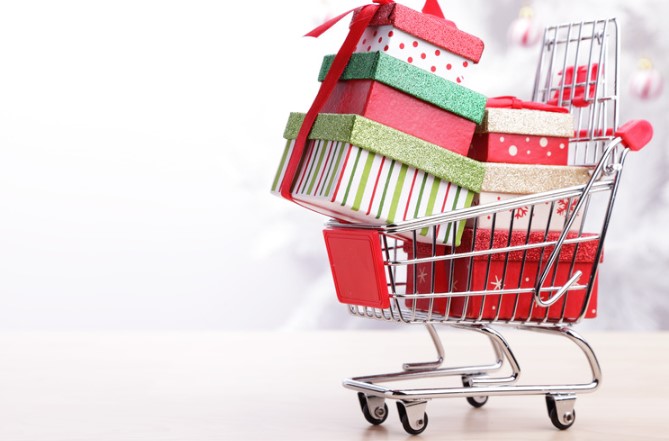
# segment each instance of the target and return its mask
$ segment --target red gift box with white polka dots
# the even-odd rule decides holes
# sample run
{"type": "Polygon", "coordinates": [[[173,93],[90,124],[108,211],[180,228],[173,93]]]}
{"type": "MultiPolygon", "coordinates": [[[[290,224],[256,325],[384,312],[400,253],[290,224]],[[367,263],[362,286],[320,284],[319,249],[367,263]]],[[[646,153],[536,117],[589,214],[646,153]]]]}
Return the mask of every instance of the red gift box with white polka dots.
{"type": "Polygon", "coordinates": [[[479,161],[500,163],[521,164],[564,165],[569,164],[569,140],[574,134],[573,118],[565,108],[538,103],[524,102],[511,97],[506,100],[489,98],[483,122],[477,127],[468,156],[479,161]]]}
{"type": "Polygon", "coordinates": [[[356,46],[355,53],[374,52],[382,52],[386,54],[436,75],[447,80],[464,85],[467,75],[476,64],[472,61],[456,53],[449,52],[441,46],[429,42],[396,28],[391,25],[367,28],[356,46]]]}
{"type": "MultiPolygon", "coordinates": [[[[359,41],[354,52],[371,52],[380,51],[453,82],[463,83],[468,71],[480,61],[484,48],[484,42],[477,37],[461,30],[452,21],[429,14],[422,13],[397,3],[391,3],[380,7],[359,41]]],[[[353,21],[357,20],[354,14],[353,21]]]]}

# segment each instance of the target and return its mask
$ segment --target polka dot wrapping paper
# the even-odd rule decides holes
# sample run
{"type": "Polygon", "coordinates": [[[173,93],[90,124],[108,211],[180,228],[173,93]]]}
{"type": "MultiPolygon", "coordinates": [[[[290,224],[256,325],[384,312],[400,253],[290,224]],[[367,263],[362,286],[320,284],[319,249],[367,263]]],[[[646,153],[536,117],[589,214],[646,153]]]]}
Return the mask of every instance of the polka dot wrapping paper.
{"type": "Polygon", "coordinates": [[[574,126],[572,114],[529,109],[493,108],[488,107],[482,122],[476,129],[476,134],[473,138],[469,156],[480,161],[505,163],[522,164],[567,165],[569,158],[569,138],[574,135],[574,126]]]}
{"type": "MultiPolygon", "coordinates": [[[[380,7],[370,23],[370,28],[386,26],[390,26],[406,34],[420,39],[435,46],[472,62],[478,63],[484,49],[484,42],[477,37],[458,29],[454,22],[436,16],[419,12],[397,3],[391,3],[380,7]]],[[[353,20],[357,19],[355,14],[353,20]]]]}
{"type": "Polygon", "coordinates": [[[370,27],[366,29],[355,50],[356,53],[377,52],[383,52],[388,55],[413,65],[447,80],[459,83],[464,83],[468,71],[470,71],[477,64],[461,56],[448,51],[443,48],[391,26],[370,27]]]}
{"type": "Polygon", "coordinates": [[[468,156],[479,161],[488,162],[525,164],[560,165],[567,165],[569,157],[569,137],[554,137],[519,134],[493,133],[475,134],[472,139],[471,147],[468,156]]]}

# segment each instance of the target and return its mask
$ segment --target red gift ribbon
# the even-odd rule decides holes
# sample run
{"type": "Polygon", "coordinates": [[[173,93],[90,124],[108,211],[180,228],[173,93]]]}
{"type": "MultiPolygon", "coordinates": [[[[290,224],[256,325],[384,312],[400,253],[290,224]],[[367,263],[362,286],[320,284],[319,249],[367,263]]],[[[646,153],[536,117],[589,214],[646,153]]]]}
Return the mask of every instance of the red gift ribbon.
{"type": "MultiPolygon", "coordinates": [[[[367,5],[350,10],[331,19],[309,32],[304,36],[318,37],[351,12],[358,11],[351,23],[347,37],[337,53],[327,74],[321,85],[312,105],[306,114],[298,134],[279,189],[282,197],[291,201],[295,202],[291,194],[291,188],[295,180],[308,140],[308,136],[319,113],[334,89],[338,81],[346,67],[360,38],[372,20],[380,6],[393,3],[393,0],[373,0],[374,4],[367,5]]],[[[422,13],[434,15],[440,18],[445,18],[437,0],[426,0],[422,13]]]]}
{"type": "Polygon", "coordinates": [[[491,108],[501,108],[524,109],[545,111],[557,113],[569,113],[568,108],[543,103],[537,102],[524,101],[512,96],[501,96],[499,97],[489,98],[486,103],[486,107],[491,108]]]}

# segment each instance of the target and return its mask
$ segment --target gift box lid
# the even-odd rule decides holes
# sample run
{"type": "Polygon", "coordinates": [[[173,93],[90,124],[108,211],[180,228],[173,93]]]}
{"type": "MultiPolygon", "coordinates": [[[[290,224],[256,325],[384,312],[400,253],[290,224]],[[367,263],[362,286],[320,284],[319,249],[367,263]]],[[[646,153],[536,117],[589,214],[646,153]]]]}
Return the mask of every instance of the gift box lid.
{"type": "MultiPolygon", "coordinates": [[[[480,191],[484,176],[484,169],[481,163],[404,133],[358,115],[348,114],[332,114],[322,113],[317,117],[308,138],[345,142],[422,170],[434,176],[476,192],[480,191]]],[[[284,139],[295,139],[303,122],[304,114],[291,112],[284,133],[284,139]]]]}
{"type": "Polygon", "coordinates": [[[494,163],[482,163],[486,171],[480,191],[502,193],[525,194],[531,194],[586,184],[590,178],[590,169],[586,167],[568,166],[524,164],[494,163]]]}
{"type": "MultiPolygon", "coordinates": [[[[462,117],[479,124],[483,121],[486,102],[486,96],[460,85],[430,73],[403,61],[378,51],[374,52],[353,54],[340,80],[353,80],[360,79],[375,80],[462,117]]],[[[319,81],[323,81],[333,62],[335,56],[329,55],[324,58],[319,75],[319,81]]]]}
{"type": "MultiPolygon", "coordinates": [[[[473,228],[465,228],[462,238],[461,244],[457,249],[458,253],[496,249],[550,241],[555,243],[559,238],[561,231],[551,231],[546,235],[544,231],[534,231],[530,232],[519,230],[513,230],[509,240],[509,230],[499,230],[495,231],[491,241],[491,229],[477,229],[475,240],[473,236],[473,228]]],[[[587,240],[577,243],[563,244],[558,260],[560,262],[571,262],[576,251],[576,262],[594,262],[599,244],[599,239],[597,235],[585,233],[580,236],[577,232],[571,232],[567,234],[567,239],[586,238],[587,240]]],[[[473,260],[506,260],[508,255],[509,261],[521,261],[524,257],[526,261],[537,262],[541,259],[543,262],[547,261],[555,246],[547,246],[509,252],[499,252],[491,254],[475,256],[473,260]]]]}
{"type": "Polygon", "coordinates": [[[485,114],[481,123],[477,128],[477,133],[506,133],[545,136],[566,137],[574,137],[574,124],[573,117],[566,108],[542,103],[523,101],[511,96],[489,98],[486,104],[485,114]]]}
{"type": "MultiPolygon", "coordinates": [[[[453,22],[430,14],[422,13],[397,3],[389,3],[379,7],[369,26],[391,25],[396,28],[422,39],[469,60],[478,64],[484,49],[484,42],[480,39],[457,28],[453,22]]],[[[356,12],[352,21],[356,20],[356,12]]]]}

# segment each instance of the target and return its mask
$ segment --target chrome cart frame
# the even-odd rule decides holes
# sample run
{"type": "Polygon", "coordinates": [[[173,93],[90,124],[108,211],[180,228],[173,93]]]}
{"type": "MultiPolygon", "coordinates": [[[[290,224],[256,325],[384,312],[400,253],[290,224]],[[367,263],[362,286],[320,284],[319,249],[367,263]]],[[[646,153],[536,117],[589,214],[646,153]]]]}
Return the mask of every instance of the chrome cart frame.
{"type": "Polygon", "coordinates": [[[348,304],[349,312],[357,317],[425,326],[436,348],[437,361],[404,364],[400,372],[353,377],[344,381],[344,386],[357,392],[363,415],[372,424],[381,424],[389,415],[385,399],[395,400],[403,427],[410,434],[420,434],[427,426],[426,404],[433,398],[464,397],[474,407],[482,407],[492,395],[545,395],[550,420],[558,429],[566,429],[575,422],[574,404],[577,394],[593,392],[600,386],[602,374],[596,355],[586,340],[573,330],[572,326],[593,313],[592,304],[604,242],[627,154],[642,147],[618,123],[618,28],[615,18],[549,27],[545,31],[532,100],[567,107],[575,119],[576,131],[569,144],[570,165],[588,167],[591,177],[586,184],[543,192],[385,226],[378,226],[329,222],[326,230],[346,235],[347,231],[363,232],[380,245],[373,264],[386,276],[380,305],[348,304]],[[559,335],[576,345],[585,354],[591,380],[580,384],[526,385],[520,383],[520,365],[506,339],[491,325],[505,325],[546,334],[559,335]],[[488,365],[444,367],[444,350],[435,326],[440,323],[486,335],[491,342],[495,359],[488,365]],[[446,376],[461,376],[462,386],[447,388],[394,388],[386,385],[393,382],[446,376]],[[437,243],[437,231],[446,227],[452,236],[447,244],[437,243]],[[484,217],[492,222],[489,236],[482,233],[479,224],[484,217]],[[560,207],[565,217],[555,232],[555,213],[560,207]],[[584,265],[577,256],[586,248],[590,249],[589,260],[584,265]],[[519,212],[529,216],[527,226],[518,227],[519,212]],[[542,222],[536,214],[542,210],[548,213],[542,222]],[[507,365],[511,373],[494,375],[507,365]],[[464,237],[459,236],[463,222],[467,228],[464,237]],[[522,237],[520,243],[512,243],[512,237],[522,237]],[[512,259],[518,274],[511,272],[512,259]],[[504,240],[493,240],[497,233],[504,240]]]}

